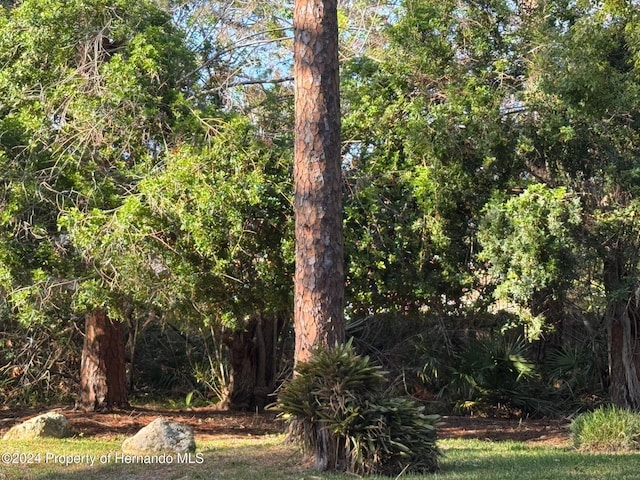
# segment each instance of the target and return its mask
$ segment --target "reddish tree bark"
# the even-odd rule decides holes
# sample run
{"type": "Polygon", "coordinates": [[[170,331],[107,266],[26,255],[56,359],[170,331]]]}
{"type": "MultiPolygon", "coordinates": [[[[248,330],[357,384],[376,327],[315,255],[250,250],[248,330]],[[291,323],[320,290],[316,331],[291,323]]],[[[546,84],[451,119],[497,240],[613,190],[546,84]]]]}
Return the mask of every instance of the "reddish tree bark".
{"type": "Polygon", "coordinates": [[[316,346],[331,346],[344,340],[344,294],[340,120],[337,11],[337,0],[296,0],[294,7],[295,142],[294,159],[296,265],[295,274],[294,323],[296,337],[295,362],[306,361],[316,346]]]}
{"type": "Polygon", "coordinates": [[[96,309],[85,316],[85,333],[81,364],[81,390],[78,405],[81,409],[96,411],[120,407],[128,407],[126,380],[125,347],[125,340],[123,324],[110,319],[104,310],[96,309]]]}

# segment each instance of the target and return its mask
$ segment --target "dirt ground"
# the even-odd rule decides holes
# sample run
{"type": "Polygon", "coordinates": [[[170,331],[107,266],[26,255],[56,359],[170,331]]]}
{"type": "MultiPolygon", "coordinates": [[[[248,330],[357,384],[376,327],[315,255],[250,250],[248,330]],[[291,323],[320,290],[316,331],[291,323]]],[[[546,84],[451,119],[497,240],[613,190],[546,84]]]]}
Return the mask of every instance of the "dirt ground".
{"type": "MultiPolygon", "coordinates": [[[[190,425],[194,430],[197,439],[204,440],[211,437],[229,436],[234,437],[256,436],[284,431],[282,423],[276,420],[273,414],[258,414],[227,412],[208,408],[195,408],[183,411],[157,409],[135,408],[107,413],[89,413],[65,407],[47,409],[58,412],[66,416],[73,431],[85,437],[107,437],[132,435],[158,417],[162,416],[190,425]]],[[[569,440],[568,423],[557,420],[512,420],[468,417],[444,416],[438,431],[438,438],[472,438],[496,441],[510,440],[551,445],[565,445],[569,440]]],[[[0,410],[0,436],[4,434],[11,426],[45,412],[24,410],[0,410]]]]}
{"type": "Polygon", "coordinates": [[[495,441],[504,441],[508,440],[558,446],[565,445],[570,442],[569,425],[567,421],[544,419],[500,419],[446,416],[442,419],[443,424],[438,430],[438,438],[470,438],[495,441]]]}

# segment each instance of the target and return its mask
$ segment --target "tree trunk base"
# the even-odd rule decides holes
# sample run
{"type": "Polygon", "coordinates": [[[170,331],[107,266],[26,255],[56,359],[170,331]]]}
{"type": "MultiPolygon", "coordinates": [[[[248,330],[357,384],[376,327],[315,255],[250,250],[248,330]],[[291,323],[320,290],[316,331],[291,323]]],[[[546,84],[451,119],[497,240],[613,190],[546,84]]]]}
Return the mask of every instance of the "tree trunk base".
{"type": "Polygon", "coordinates": [[[129,408],[126,383],[125,342],[123,323],[111,320],[103,310],[98,309],[86,315],[85,324],[85,335],[83,347],[81,366],[81,391],[76,407],[88,411],[103,411],[115,408],[129,408]]]}

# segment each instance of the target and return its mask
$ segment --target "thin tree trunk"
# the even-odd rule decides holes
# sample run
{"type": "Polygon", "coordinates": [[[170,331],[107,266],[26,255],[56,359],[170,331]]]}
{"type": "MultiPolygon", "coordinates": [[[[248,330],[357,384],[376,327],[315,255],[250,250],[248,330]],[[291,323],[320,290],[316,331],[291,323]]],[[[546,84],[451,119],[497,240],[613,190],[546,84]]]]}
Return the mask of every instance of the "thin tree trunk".
{"type": "Polygon", "coordinates": [[[295,273],[294,326],[296,335],[295,362],[308,360],[314,348],[320,346],[332,347],[335,343],[344,341],[344,294],[340,125],[339,81],[338,73],[337,0],[295,0],[294,10],[295,139],[294,157],[296,266],[295,273]]]}
{"type": "Polygon", "coordinates": [[[316,452],[314,460],[314,467],[319,471],[346,471],[348,466],[346,455],[346,447],[344,437],[338,437],[333,434],[330,429],[326,427],[325,422],[321,421],[317,423],[317,443],[316,452]]]}
{"type": "Polygon", "coordinates": [[[623,299],[610,308],[608,321],[609,327],[609,380],[611,401],[618,406],[638,411],[640,407],[640,344],[638,336],[639,324],[637,310],[631,307],[636,302],[623,299]]]}
{"type": "Polygon", "coordinates": [[[229,392],[228,397],[224,402],[228,409],[236,411],[247,411],[251,410],[254,402],[254,396],[253,391],[255,387],[256,378],[255,347],[253,340],[253,333],[250,325],[247,329],[239,330],[235,330],[223,340],[228,349],[231,369],[230,376],[229,392]]]}
{"type": "Polygon", "coordinates": [[[269,395],[273,393],[276,387],[277,361],[277,347],[275,343],[283,326],[283,322],[276,317],[263,317],[259,313],[249,321],[244,329],[235,331],[225,337],[224,344],[228,349],[231,367],[231,378],[228,397],[225,402],[228,409],[239,411],[263,411],[269,401],[269,395]]]}
{"type": "Polygon", "coordinates": [[[612,402],[617,406],[640,411],[640,313],[637,295],[624,285],[624,263],[622,253],[614,249],[604,263],[604,279],[608,297],[613,299],[607,311],[607,319],[609,346],[609,391],[612,402]],[[622,291],[627,291],[625,295],[621,295],[622,291]]]}
{"type": "Polygon", "coordinates": [[[85,316],[85,333],[81,364],[81,391],[78,406],[84,410],[98,411],[120,407],[128,407],[126,380],[125,343],[123,324],[110,319],[104,310],[96,309],[85,316]]]}

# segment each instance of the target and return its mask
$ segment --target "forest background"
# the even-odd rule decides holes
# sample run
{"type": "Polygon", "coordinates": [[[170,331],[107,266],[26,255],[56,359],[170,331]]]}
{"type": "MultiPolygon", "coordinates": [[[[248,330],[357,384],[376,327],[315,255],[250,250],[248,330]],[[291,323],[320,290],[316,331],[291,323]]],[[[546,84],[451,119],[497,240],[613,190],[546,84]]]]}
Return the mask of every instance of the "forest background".
{"type": "MultiPolygon", "coordinates": [[[[518,415],[568,415],[609,400],[620,406],[640,408],[639,116],[640,18],[634,2],[412,0],[396,3],[345,0],[339,4],[347,331],[357,348],[393,373],[395,388],[422,400],[431,410],[518,415]]],[[[293,127],[291,6],[270,1],[2,1],[0,32],[0,400],[12,407],[74,401],[91,410],[160,398],[187,403],[214,403],[241,410],[262,410],[293,367],[293,243],[292,164],[293,127]],[[104,383],[109,386],[104,398],[87,397],[91,358],[109,350],[104,383]]]]}

